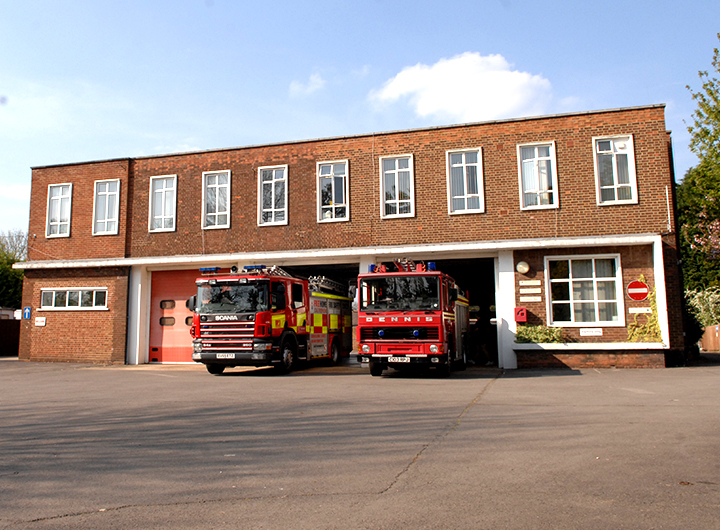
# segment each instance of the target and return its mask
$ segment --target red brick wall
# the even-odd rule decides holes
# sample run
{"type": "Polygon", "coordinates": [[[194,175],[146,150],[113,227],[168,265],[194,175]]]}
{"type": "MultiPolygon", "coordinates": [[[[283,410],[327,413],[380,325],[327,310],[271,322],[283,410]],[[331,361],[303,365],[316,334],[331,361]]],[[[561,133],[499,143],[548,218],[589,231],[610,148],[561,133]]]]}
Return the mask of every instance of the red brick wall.
{"type": "Polygon", "coordinates": [[[665,354],[661,352],[639,352],[631,350],[627,351],[608,351],[564,353],[549,351],[516,351],[518,368],[607,368],[662,368],[666,367],[665,354]]]}
{"type": "Polygon", "coordinates": [[[658,233],[667,231],[666,186],[671,186],[667,140],[662,108],[645,109],[415,131],[164,157],[138,159],[135,164],[133,196],[134,207],[130,256],[140,256],[318,248],[459,241],[578,236],[626,233],[658,233]],[[592,136],[633,133],[640,201],[635,205],[597,207],[592,142],[592,136]],[[554,140],[556,144],[560,198],[560,209],[521,211],[519,205],[517,143],[554,140]],[[447,202],[446,149],[483,147],[486,213],[449,216],[447,202]],[[379,180],[379,156],[414,154],[416,216],[410,219],[380,219],[379,180]],[[322,224],[316,223],[316,161],[349,159],[351,222],[322,224]],[[257,170],[259,166],[289,164],[289,222],[288,226],[257,227],[257,170]],[[202,171],[231,169],[232,173],[231,229],[200,230],[202,171]],[[176,233],[147,233],[149,177],[168,174],[178,174],[178,210],[176,233]]]}
{"type": "Polygon", "coordinates": [[[32,261],[51,260],[66,260],[115,257],[125,257],[128,203],[129,160],[123,159],[101,162],[39,168],[33,168],[32,179],[29,226],[28,259],[32,261]],[[120,207],[119,230],[117,235],[92,235],[95,180],[120,179],[120,207]],[[70,237],[45,238],[48,192],[48,185],[72,183],[72,193],[70,237]]]}
{"type": "Polygon", "coordinates": [[[23,307],[32,307],[32,319],[22,321],[19,358],[23,360],[101,363],[124,363],[126,346],[128,275],[128,268],[99,268],[97,269],[29,270],[25,272],[23,291],[23,307]],[[49,312],[39,310],[41,288],[70,288],[74,287],[107,287],[107,311],[54,310],[49,312]],[[46,326],[35,326],[34,321],[39,316],[46,317],[46,326]]]}

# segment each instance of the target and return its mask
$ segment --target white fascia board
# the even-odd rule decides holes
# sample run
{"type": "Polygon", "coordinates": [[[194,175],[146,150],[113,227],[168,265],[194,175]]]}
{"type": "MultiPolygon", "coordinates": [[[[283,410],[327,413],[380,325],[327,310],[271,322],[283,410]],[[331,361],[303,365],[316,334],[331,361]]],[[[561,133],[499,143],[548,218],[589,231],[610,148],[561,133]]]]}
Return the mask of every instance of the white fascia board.
{"type": "Polygon", "coordinates": [[[549,350],[573,352],[579,350],[600,350],[604,351],[613,350],[662,350],[669,349],[668,344],[658,343],[641,343],[635,342],[631,343],[611,342],[600,342],[596,343],[513,343],[512,350],[528,350],[532,351],[549,350]]]}
{"type": "Polygon", "coordinates": [[[282,262],[324,263],[329,259],[336,263],[354,263],[367,256],[379,258],[400,256],[405,257],[441,255],[453,254],[455,256],[483,253],[491,256],[502,250],[526,250],[577,247],[622,246],[634,246],[658,243],[662,237],[658,234],[634,234],[587,237],[547,238],[493,241],[480,241],[411,245],[356,247],[221,254],[160,256],[129,258],[115,258],[84,260],[57,260],[20,262],[13,264],[13,268],[26,270],[43,269],[144,266],[153,267],[169,267],[181,265],[232,263],[240,261],[247,263],[268,261],[278,265],[282,262]]]}

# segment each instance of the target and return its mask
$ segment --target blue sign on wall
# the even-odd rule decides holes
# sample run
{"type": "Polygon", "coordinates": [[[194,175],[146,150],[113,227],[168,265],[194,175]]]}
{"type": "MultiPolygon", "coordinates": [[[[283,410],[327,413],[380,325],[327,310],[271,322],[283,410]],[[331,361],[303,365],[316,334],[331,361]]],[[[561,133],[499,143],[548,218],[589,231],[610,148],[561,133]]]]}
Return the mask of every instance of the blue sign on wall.
{"type": "Polygon", "coordinates": [[[23,308],[23,319],[30,319],[31,317],[31,307],[27,307],[23,308]]]}

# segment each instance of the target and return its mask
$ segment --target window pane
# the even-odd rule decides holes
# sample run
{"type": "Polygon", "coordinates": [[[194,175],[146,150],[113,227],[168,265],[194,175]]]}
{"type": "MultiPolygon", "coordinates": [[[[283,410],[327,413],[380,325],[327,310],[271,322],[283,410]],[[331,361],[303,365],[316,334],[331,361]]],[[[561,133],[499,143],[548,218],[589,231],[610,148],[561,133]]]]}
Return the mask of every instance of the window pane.
{"type": "Polygon", "coordinates": [[[333,208],[331,207],[325,207],[321,209],[321,218],[324,219],[332,219],[333,217],[333,208]]]}
{"type": "Polygon", "coordinates": [[[398,169],[408,169],[409,167],[409,158],[401,158],[397,160],[398,164],[398,169]]]}
{"type": "Polygon", "coordinates": [[[597,284],[597,296],[598,300],[615,300],[616,296],[615,281],[599,281],[597,284]]]}
{"type": "Polygon", "coordinates": [[[466,164],[476,164],[478,160],[478,153],[477,151],[473,151],[471,152],[466,152],[465,155],[465,160],[466,164]]]}
{"type": "Polygon", "coordinates": [[[574,312],[575,322],[596,322],[595,313],[595,307],[594,303],[583,303],[579,304],[574,304],[574,312]]]}
{"type": "Polygon", "coordinates": [[[106,196],[98,196],[96,203],[96,220],[102,220],[106,219],[106,196]]]}
{"type": "Polygon", "coordinates": [[[285,212],[281,210],[275,212],[274,219],[277,222],[281,222],[285,220],[285,212]]]}
{"type": "Polygon", "coordinates": [[[571,322],[571,317],[570,304],[553,304],[552,309],[554,322],[571,322]]]}
{"type": "Polygon", "coordinates": [[[396,161],[395,159],[384,159],[383,162],[383,171],[385,172],[394,170],[396,161]]]}
{"type": "Polygon", "coordinates": [[[452,198],[451,203],[451,207],[453,212],[457,211],[461,211],[465,210],[465,199],[461,197],[462,198],[452,198]]]}
{"type": "Polygon", "coordinates": [[[343,219],[347,217],[347,211],[345,206],[341,206],[343,207],[337,207],[335,210],[335,214],[336,218],[343,218],[343,219]]]}
{"type": "Polygon", "coordinates": [[[213,213],[217,212],[216,199],[216,188],[208,188],[206,191],[206,213],[213,213]]]}
{"type": "Polygon", "coordinates": [[[321,165],[320,168],[320,175],[330,175],[331,173],[331,166],[329,165],[321,165]]]}
{"type": "Polygon", "coordinates": [[[628,154],[616,154],[616,159],[618,178],[618,184],[629,184],[630,180],[629,175],[628,154]]]}
{"type": "Polygon", "coordinates": [[[213,214],[209,214],[205,216],[205,226],[208,227],[215,226],[215,215],[213,214]]]}
{"type": "Polygon", "coordinates": [[[395,183],[394,175],[390,174],[391,175],[385,175],[385,185],[384,183],[385,200],[387,201],[396,200],[395,183]]]}
{"type": "Polygon", "coordinates": [[[104,291],[96,291],[95,294],[95,304],[93,304],[97,307],[104,307],[106,304],[106,292],[104,291]]]}
{"type": "Polygon", "coordinates": [[[617,190],[618,196],[618,200],[631,200],[632,198],[632,192],[631,187],[627,186],[622,186],[624,187],[618,187],[617,190]]]}
{"type": "Polygon", "coordinates": [[[111,182],[107,183],[107,188],[108,192],[112,193],[116,193],[118,188],[118,182],[112,181],[114,182],[111,182]]]}
{"type": "Polygon", "coordinates": [[[470,195],[474,195],[479,193],[478,181],[477,176],[477,166],[466,166],[467,178],[467,193],[470,195]]]}
{"type": "Polygon", "coordinates": [[[113,194],[107,196],[107,215],[106,219],[115,219],[117,216],[116,203],[117,205],[117,196],[113,194]]]}
{"type": "Polygon", "coordinates": [[[547,191],[552,189],[552,169],[550,160],[539,160],[538,163],[538,179],[539,189],[543,191],[547,191]]]}
{"type": "Polygon", "coordinates": [[[475,196],[476,197],[469,197],[467,200],[467,205],[468,209],[472,209],[476,210],[480,209],[480,201],[479,197],[475,196]]]}
{"type": "Polygon", "coordinates": [[[65,291],[55,291],[54,307],[66,307],[66,302],[67,292],[65,291]]]}
{"type": "Polygon", "coordinates": [[[272,181],[273,179],[273,171],[271,170],[262,170],[261,175],[261,180],[264,181],[272,181]]]}
{"type": "Polygon", "coordinates": [[[70,291],[69,293],[68,291],[67,306],[70,307],[75,307],[79,306],[80,298],[80,292],[78,291],[70,291]]]}
{"type": "Polygon", "coordinates": [[[275,197],[274,208],[279,209],[283,209],[285,206],[285,181],[275,181],[275,197]]]}
{"type": "Polygon", "coordinates": [[[410,203],[406,201],[404,201],[399,203],[398,208],[398,213],[401,214],[407,214],[411,213],[410,207],[410,203]]]}
{"type": "Polygon", "coordinates": [[[535,148],[533,147],[521,147],[521,160],[525,161],[526,160],[533,159],[535,156],[535,148]]]}
{"type": "Polygon", "coordinates": [[[602,302],[598,304],[598,317],[599,321],[618,321],[618,316],[617,303],[613,302],[602,302]]]}
{"type": "Polygon", "coordinates": [[[561,261],[550,261],[550,275],[551,279],[569,279],[569,265],[567,260],[563,260],[561,261]]]}
{"type": "Polygon", "coordinates": [[[165,193],[165,201],[164,207],[165,205],[164,214],[165,216],[174,217],[174,191],[170,190],[165,193]]]}
{"type": "Polygon", "coordinates": [[[463,167],[452,167],[451,170],[451,197],[465,196],[464,183],[463,167]]]}
{"type": "Polygon", "coordinates": [[[597,144],[598,152],[607,152],[611,151],[611,141],[607,140],[602,140],[604,141],[598,141],[597,144]]]}
{"type": "Polygon", "coordinates": [[[401,171],[403,172],[398,172],[398,186],[399,190],[398,199],[401,200],[410,200],[410,173],[406,171],[401,171]]]}
{"type": "Polygon", "coordinates": [[[53,303],[53,291],[43,291],[41,297],[41,307],[52,307],[53,303]]]}
{"type": "Polygon", "coordinates": [[[335,164],[333,167],[333,172],[336,176],[345,174],[345,165],[346,164],[343,163],[339,164],[335,164]]]}
{"type": "Polygon", "coordinates": [[[573,300],[594,300],[594,290],[592,281],[583,281],[577,282],[576,280],[573,284],[573,300]]]}
{"type": "Polygon", "coordinates": [[[569,283],[565,282],[553,282],[551,285],[551,296],[553,302],[558,301],[569,301],[570,299],[569,283]]]}
{"type": "Polygon", "coordinates": [[[538,156],[541,157],[549,157],[550,155],[550,146],[540,146],[536,149],[538,149],[538,156]]]}
{"type": "Polygon", "coordinates": [[[595,261],[596,277],[601,278],[614,278],[616,271],[616,265],[614,259],[597,259],[595,261]]]}
{"type": "Polygon", "coordinates": [[[397,211],[396,204],[392,203],[386,203],[385,206],[385,215],[393,215],[397,213],[397,211]]]}
{"type": "Polygon", "coordinates": [[[334,202],[340,204],[345,203],[344,194],[344,177],[337,177],[337,175],[334,179],[334,202]]]}
{"type": "Polygon", "coordinates": [[[321,178],[320,181],[321,202],[321,206],[328,206],[332,204],[332,182],[330,178],[321,178]]]}
{"type": "Polygon", "coordinates": [[[217,204],[217,212],[228,212],[227,195],[228,191],[226,187],[221,187],[218,189],[217,204]]]}
{"type": "Polygon", "coordinates": [[[598,170],[600,181],[601,187],[610,186],[614,185],[613,168],[613,155],[607,154],[609,155],[598,155],[598,170]]]}
{"type": "Polygon", "coordinates": [[[581,278],[593,278],[593,273],[592,260],[588,259],[582,260],[572,260],[572,275],[574,279],[581,278]]]}
{"type": "Polygon", "coordinates": [[[453,153],[451,154],[450,155],[450,161],[451,165],[455,165],[462,164],[463,162],[463,154],[461,153],[453,153]]]}
{"type": "Polygon", "coordinates": [[[601,189],[601,202],[614,201],[615,199],[615,192],[614,188],[607,188],[605,189],[601,189]]]}

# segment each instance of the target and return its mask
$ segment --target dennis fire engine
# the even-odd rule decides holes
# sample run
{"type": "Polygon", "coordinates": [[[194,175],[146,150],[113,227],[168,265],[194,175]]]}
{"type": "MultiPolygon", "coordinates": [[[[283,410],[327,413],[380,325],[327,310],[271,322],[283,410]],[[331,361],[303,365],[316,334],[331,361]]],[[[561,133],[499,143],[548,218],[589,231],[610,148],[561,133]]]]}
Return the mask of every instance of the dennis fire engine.
{"type": "Polygon", "coordinates": [[[434,367],[443,375],[449,375],[452,369],[464,370],[466,366],[466,347],[469,318],[468,313],[468,301],[452,278],[446,274],[435,270],[435,264],[430,261],[427,265],[407,260],[393,262],[395,271],[391,271],[384,265],[370,265],[369,272],[358,276],[358,362],[368,363],[372,376],[380,376],[385,368],[434,367]]]}
{"type": "Polygon", "coordinates": [[[193,323],[190,330],[193,341],[193,361],[204,363],[211,374],[221,374],[227,367],[242,366],[273,366],[278,372],[285,373],[295,368],[299,361],[323,358],[334,364],[351,350],[351,301],[342,285],[324,277],[312,277],[307,280],[293,276],[277,266],[246,266],[241,273],[234,266],[230,273],[218,273],[219,268],[199,269],[204,274],[196,280],[197,293],[187,301],[187,307],[193,311],[193,323]]]}

